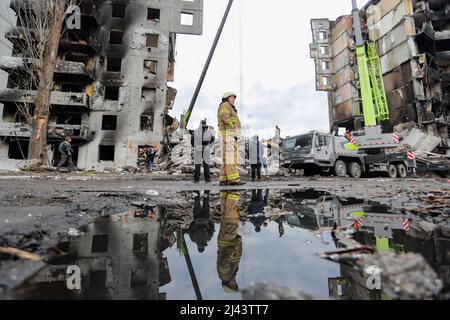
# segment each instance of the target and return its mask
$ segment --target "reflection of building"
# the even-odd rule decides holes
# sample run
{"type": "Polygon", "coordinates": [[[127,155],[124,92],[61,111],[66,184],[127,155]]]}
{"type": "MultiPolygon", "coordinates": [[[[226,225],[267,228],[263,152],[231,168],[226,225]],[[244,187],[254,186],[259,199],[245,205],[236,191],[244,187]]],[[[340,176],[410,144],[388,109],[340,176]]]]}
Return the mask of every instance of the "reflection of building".
{"type": "MultiPolygon", "coordinates": [[[[128,1],[116,0],[105,1],[83,0],[81,6],[81,30],[66,28],[60,42],[51,100],[52,105],[49,122],[47,151],[49,160],[57,161],[59,154],[55,146],[68,134],[73,135],[74,160],[80,168],[85,169],[136,165],[139,147],[148,144],[158,145],[163,141],[165,128],[173,124],[173,119],[167,115],[175,100],[176,90],[166,84],[174,79],[177,34],[201,34],[203,21],[203,0],[184,1],[180,0],[155,1],[151,0],[128,1]]],[[[2,163],[3,167],[12,168],[27,156],[30,133],[30,127],[18,111],[18,105],[30,104],[33,109],[37,87],[27,88],[21,81],[21,67],[25,60],[19,57],[16,47],[13,53],[0,67],[9,73],[8,84],[0,90],[0,102],[5,104],[0,123],[0,144],[0,159],[9,160],[2,163]]],[[[21,26],[7,34],[8,39],[17,42],[21,41],[21,26]]]]}
{"type": "MultiPolygon", "coordinates": [[[[293,213],[287,217],[288,224],[293,227],[297,227],[312,230],[317,230],[324,227],[352,227],[358,218],[363,222],[353,236],[354,240],[361,244],[376,246],[380,251],[393,249],[398,253],[412,252],[421,254],[434,269],[446,285],[450,284],[450,259],[447,253],[450,249],[450,238],[438,227],[432,234],[412,229],[405,233],[404,227],[405,216],[391,213],[388,207],[376,203],[353,199],[343,199],[325,192],[309,190],[304,192],[289,193],[285,195],[283,202],[283,208],[293,213]]],[[[330,297],[352,299],[380,299],[384,296],[381,292],[371,290],[366,287],[366,280],[358,270],[354,270],[351,266],[341,265],[341,276],[337,278],[329,278],[330,297]]],[[[341,246],[340,241],[335,241],[337,246],[341,246]]]]}
{"type": "Polygon", "coordinates": [[[163,258],[159,248],[160,228],[153,211],[145,211],[129,212],[119,215],[99,219],[94,223],[87,226],[84,235],[68,243],[64,249],[68,250],[68,255],[57,258],[48,266],[23,286],[23,291],[19,288],[17,294],[19,298],[49,298],[112,299],[165,299],[165,294],[158,292],[160,287],[170,282],[170,277],[167,260],[163,258]],[[69,291],[66,286],[66,270],[69,265],[79,266],[81,270],[81,291],[69,291]]]}

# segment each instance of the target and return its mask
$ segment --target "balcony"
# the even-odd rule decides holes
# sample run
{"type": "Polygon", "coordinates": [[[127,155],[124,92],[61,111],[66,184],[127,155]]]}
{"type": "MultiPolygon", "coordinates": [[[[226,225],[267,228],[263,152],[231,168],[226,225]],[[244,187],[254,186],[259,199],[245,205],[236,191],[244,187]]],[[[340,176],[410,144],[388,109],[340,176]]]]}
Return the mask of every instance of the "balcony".
{"type": "MultiPolygon", "coordinates": [[[[89,127],[80,125],[64,125],[53,123],[49,123],[48,127],[47,136],[47,140],[62,140],[66,137],[68,133],[72,133],[72,138],[83,141],[93,141],[94,136],[90,130],[89,127]]],[[[30,136],[31,129],[30,125],[23,123],[14,123],[0,122],[0,137],[6,137],[29,138],[30,136]]]]}
{"type": "MultiPolygon", "coordinates": [[[[88,95],[84,93],[72,92],[65,92],[53,91],[51,94],[51,105],[56,106],[67,106],[85,108],[90,109],[90,100],[88,95]]],[[[0,103],[28,103],[33,104],[38,91],[19,90],[11,89],[0,90],[0,103]]]]}
{"type": "MultiPolygon", "coordinates": [[[[95,32],[91,33],[81,30],[66,30],[61,36],[60,41],[59,48],[68,51],[77,51],[85,53],[95,53],[101,51],[102,46],[98,42],[98,37],[95,32]]],[[[14,43],[21,41],[23,41],[25,32],[23,27],[18,26],[13,28],[5,34],[5,38],[14,43]]],[[[31,34],[32,38],[36,41],[36,37],[32,31],[31,34]]]]}
{"type": "MultiPolygon", "coordinates": [[[[55,75],[69,75],[74,76],[78,79],[83,80],[95,80],[94,70],[88,70],[85,64],[81,62],[63,61],[58,61],[55,70],[55,75]]],[[[23,69],[26,64],[31,64],[32,59],[15,57],[9,57],[5,56],[0,58],[0,69],[10,73],[14,71],[23,69]]]]}

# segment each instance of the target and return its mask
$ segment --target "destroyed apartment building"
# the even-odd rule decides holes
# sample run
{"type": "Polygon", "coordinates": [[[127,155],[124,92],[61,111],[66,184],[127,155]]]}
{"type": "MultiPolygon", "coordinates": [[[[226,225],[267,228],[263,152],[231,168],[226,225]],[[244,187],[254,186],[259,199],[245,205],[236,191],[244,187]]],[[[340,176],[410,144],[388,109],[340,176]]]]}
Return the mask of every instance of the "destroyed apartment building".
{"type": "MultiPolygon", "coordinates": [[[[381,60],[381,65],[390,113],[390,120],[382,125],[386,131],[396,128],[400,130],[413,127],[429,137],[439,137],[437,146],[440,152],[449,154],[450,98],[450,4],[448,0],[372,0],[359,12],[364,35],[367,40],[375,43],[381,60]]],[[[311,19],[313,42],[310,47],[311,57],[315,60],[316,72],[316,90],[328,92],[330,120],[330,128],[344,127],[350,130],[361,130],[364,126],[358,80],[358,73],[352,15],[340,16],[335,22],[328,19],[311,19]]]]}
{"type": "MultiPolygon", "coordinates": [[[[174,74],[177,34],[201,35],[203,26],[203,0],[184,1],[180,0],[119,0],[101,1],[83,0],[81,4],[81,29],[65,28],[61,38],[51,97],[51,111],[48,129],[48,159],[53,165],[59,161],[58,145],[66,135],[71,135],[75,153],[74,160],[79,168],[99,170],[110,167],[136,166],[139,147],[147,145],[160,145],[164,140],[165,128],[172,125],[174,121],[168,114],[173,106],[177,91],[167,85],[174,80],[174,74]]],[[[26,104],[33,106],[36,88],[24,88],[18,79],[21,75],[21,70],[28,61],[18,55],[14,43],[21,40],[21,28],[19,24],[6,32],[6,37],[13,44],[10,56],[0,58],[0,68],[9,74],[6,88],[0,89],[0,104],[4,105],[0,123],[0,151],[1,169],[17,169],[27,157],[30,134],[30,126],[19,110],[20,106],[26,104]]]]}

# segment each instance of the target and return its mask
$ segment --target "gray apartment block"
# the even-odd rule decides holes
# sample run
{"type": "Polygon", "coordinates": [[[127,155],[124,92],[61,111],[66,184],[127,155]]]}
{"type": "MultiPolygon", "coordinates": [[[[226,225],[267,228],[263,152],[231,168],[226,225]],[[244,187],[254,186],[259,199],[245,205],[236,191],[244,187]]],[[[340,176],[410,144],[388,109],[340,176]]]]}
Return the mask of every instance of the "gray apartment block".
{"type": "MultiPolygon", "coordinates": [[[[163,142],[166,128],[171,125],[173,120],[168,114],[173,105],[177,92],[167,84],[174,79],[174,73],[177,34],[202,35],[203,19],[203,0],[184,1],[180,0],[111,0],[106,1],[82,1],[81,30],[66,30],[61,39],[51,100],[52,106],[48,134],[48,158],[54,166],[60,157],[57,147],[67,134],[72,135],[75,148],[74,158],[79,168],[101,170],[108,167],[136,166],[139,146],[159,145],[163,142]]],[[[0,102],[6,104],[0,123],[0,135],[2,143],[0,147],[0,169],[13,169],[22,163],[27,154],[30,127],[24,122],[17,110],[17,103],[32,103],[35,91],[24,91],[15,79],[20,72],[21,59],[11,57],[0,60],[0,67],[9,73],[8,87],[0,91],[0,102]]],[[[19,27],[6,35],[13,41],[21,35],[19,27]]]]}
{"type": "MultiPolygon", "coordinates": [[[[449,139],[450,111],[450,6],[449,0],[371,0],[360,11],[360,17],[363,27],[363,36],[376,44],[381,60],[381,65],[390,112],[390,121],[382,124],[384,130],[393,130],[393,127],[412,124],[418,127],[424,132],[441,138],[441,152],[448,152],[450,145],[449,139]]],[[[315,60],[316,70],[316,90],[327,92],[330,112],[330,127],[346,127],[352,130],[363,129],[363,117],[359,89],[352,16],[349,14],[332,21],[328,19],[311,19],[313,38],[311,46],[311,57],[315,60]]]]}

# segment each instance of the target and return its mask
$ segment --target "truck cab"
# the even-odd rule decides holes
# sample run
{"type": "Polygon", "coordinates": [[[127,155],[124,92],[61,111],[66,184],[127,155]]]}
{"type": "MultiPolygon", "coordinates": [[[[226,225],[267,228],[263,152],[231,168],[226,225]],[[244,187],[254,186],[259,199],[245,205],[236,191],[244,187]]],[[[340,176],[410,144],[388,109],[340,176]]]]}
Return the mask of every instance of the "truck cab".
{"type": "Polygon", "coordinates": [[[311,133],[286,138],[283,144],[282,151],[282,164],[284,167],[288,167],[296,169],[305,169],[317,166],[321,167],[330,165],[331,158],[333,154],[332,141],[331,135],[312,131],[311,133]]]}
{"type": "MultiPolygon", "coordinates": [[[[355,145],[349,142],[345,137],[337,136],[327,133],[323,133],[315,131],[311,131],[310,133],[286,138],[283,144],[281,163],[283,167],[293,169],[304,169],[305,175],[309,175],[319,173],[328,173],[335,169],[336,163],[340,158],[349,163],[356,162],[363,164],[363,160],[364,154],[360,152],[359,148],[355,145]]],[[[347,166],[341,160],[338,164],[341,166],[347,166]]]]}

